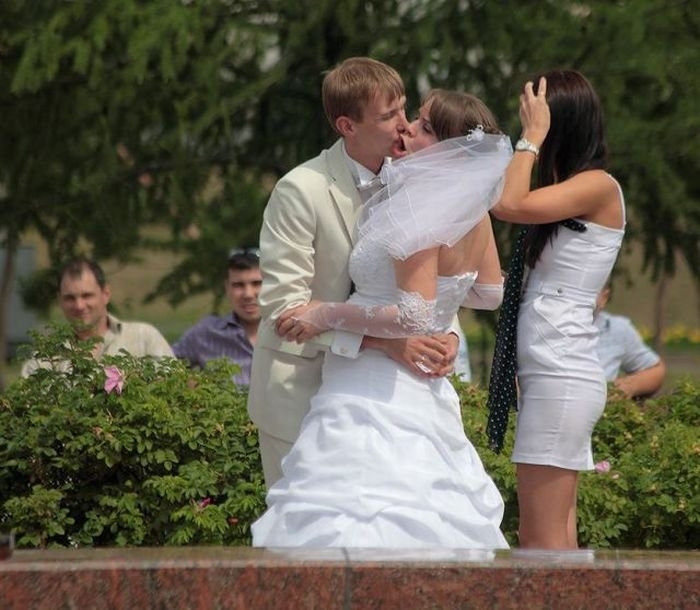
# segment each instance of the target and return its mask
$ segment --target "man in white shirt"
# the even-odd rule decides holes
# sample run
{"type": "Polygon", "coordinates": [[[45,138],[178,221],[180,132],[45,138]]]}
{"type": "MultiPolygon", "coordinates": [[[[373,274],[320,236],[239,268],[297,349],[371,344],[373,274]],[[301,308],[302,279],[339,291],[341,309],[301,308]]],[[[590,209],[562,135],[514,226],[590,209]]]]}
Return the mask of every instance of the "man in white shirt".
{"type": "MultiPolygon", "coordinates": [[[[111,296],[111,289],[105,278],[103,270],[95,261],[82,257],[78,257],[67,262],[61,270],[58,289],[58,302],[66,319],[73,325],[76,336],[81,339],[94,337],[103,339],[94,346],[93,354],[98,361],[103,355],[116,355],[122,349],[135,356],[175,356],[168,342],[154,326],[140,322],[123,322],[108,313],[107,309],[111,296]]],[[[50,366],[66,369],[67,363],[50,364],[36,359],[30,359],[23,364],[21,374],[26,377],[38,369],[50,366]]]]}

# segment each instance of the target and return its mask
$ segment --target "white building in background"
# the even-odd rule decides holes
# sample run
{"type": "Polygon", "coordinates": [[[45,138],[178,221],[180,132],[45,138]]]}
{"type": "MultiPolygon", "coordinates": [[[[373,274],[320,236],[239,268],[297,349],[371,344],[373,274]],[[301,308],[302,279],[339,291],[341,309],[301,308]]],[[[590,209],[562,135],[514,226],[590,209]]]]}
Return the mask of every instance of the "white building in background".
{"type": "MultiPolygon", "coordinates": [[[[21,279],[30,275],[35,271],[34,246],[21,246],[18,248],[14,274],[14,280],[7,309],[8,349],[8,357],[13,358],[18,346],[29,341],[28,331],[36,325],[36,317],[35,313],[27,309],[21,298],[19,290],[21,279]]],[[[0,270],[4,268],[5,262],[5,250],[0,248],[0,270]]]]}

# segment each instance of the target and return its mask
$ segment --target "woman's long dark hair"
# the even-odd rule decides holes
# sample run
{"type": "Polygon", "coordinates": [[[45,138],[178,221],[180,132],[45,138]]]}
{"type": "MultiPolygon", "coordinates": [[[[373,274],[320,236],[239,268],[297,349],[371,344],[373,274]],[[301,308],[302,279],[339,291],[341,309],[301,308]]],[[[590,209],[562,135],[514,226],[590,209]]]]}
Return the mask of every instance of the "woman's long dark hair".
{"type": "MultiPolygon", "coordinates": [[[[607,167],[608,150],[605,134],[603,113],[599,98],[589,81],[580,72],[573,70],[554,70],[532,78],[536,94],[540,77],[545,76],[547,83],[546,97],[550,109],[551,125],[540,151],[535,186],[539,188],[563,181],[580,172],[593,169],[603,169],[607,167]]],[[[528,232],[526,262],[531,267],[535,266],[547,242],[555,237],[559,226],[559,222],[532,226],[528,232]]]]}

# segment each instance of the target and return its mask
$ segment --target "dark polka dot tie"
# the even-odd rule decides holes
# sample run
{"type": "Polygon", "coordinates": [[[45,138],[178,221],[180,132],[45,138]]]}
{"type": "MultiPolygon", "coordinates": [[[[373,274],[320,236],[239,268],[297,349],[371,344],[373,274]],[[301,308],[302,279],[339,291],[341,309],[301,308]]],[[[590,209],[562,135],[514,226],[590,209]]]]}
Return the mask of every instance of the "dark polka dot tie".
{"type": "MultiPolygon", "coordinates": [[[[519,233],[513,253],[504,289],[504,296],[498,321],[493,360],[489,382],[487,406],[489,410],[487,429],[490,447],[497,453],[501,451],[507,429],[510,410],[517,408],[517,387],[516,383],[517,365],[517,326],[524,271],[525,241],[529,227],[525,227],[519,233]]],[[[559,223],[568,228],[578,232],[586,232],[586,225],[570,218],[559,223]]]]}
{"type": "Polygon", "coordinates": [[[498,321],[493,360],[489,382],[487,406],[489,410],[487,429],[490,447],[498,453],[502,448],[508,422],[510,408],[516,408],[517,400],[516,373],[517,322],[524,267],[525,241],[528,230],[526,226],[519,233],[512,256],[508,274],[504,288],[504,296],[498,321]]]}

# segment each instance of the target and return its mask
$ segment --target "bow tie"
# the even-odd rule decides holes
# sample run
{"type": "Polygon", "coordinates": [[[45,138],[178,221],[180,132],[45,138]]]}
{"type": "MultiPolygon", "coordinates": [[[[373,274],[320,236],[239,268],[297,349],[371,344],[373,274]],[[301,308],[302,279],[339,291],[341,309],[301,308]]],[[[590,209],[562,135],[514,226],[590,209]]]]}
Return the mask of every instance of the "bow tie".
{"type": "Polygon", "coordinates": [[[375,176],[369,181],[363,184],[357,186],[358,191],[363,202],[365,202],[368,200],[384,186],[381,180],[380,176],[375,176]]]}
{"type": "Polygon", "coordinates": [[[363,191],[367,190],[380,188],[383,184],[379,175],[373,177],[370,181],[357,185],[358,191],[363,191]]]}

